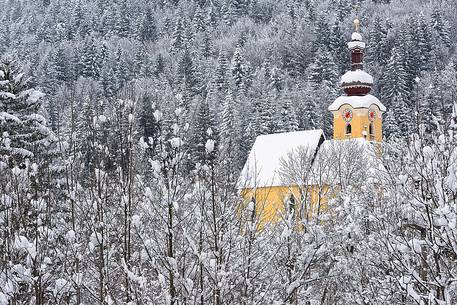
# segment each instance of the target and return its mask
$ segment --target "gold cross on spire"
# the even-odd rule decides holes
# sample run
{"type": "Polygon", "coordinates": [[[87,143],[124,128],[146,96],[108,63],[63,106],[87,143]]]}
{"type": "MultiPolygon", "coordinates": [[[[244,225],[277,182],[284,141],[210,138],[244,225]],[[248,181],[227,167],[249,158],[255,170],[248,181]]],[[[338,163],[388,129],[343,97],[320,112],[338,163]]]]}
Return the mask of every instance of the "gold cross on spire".
{"type": "Polygon", "coordinates": [[[359,12],[360,6],[358,0],[357,3],[353,5],[353,9],[355,13],[356,17],[356,19],[354,21],[355,31],[358,32],[360,31],[360,27],[359,12]]]}
{"type": "Polygon", "coordinates": [[[360,30],[360,22],[358,18],[357,17],[354,21],[355,30],[358,34],[360,30]]]}

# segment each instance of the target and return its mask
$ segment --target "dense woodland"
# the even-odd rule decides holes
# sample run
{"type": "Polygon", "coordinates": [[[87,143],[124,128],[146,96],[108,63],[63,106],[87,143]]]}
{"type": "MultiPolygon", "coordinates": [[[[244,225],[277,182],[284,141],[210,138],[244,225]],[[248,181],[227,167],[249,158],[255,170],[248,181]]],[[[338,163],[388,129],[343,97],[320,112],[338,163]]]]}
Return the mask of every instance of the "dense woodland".
{"type": "Polygon", "coordinates": [[[308,153],[302,151],[284,161],[283,178],[304,186],[310,181],[326,181],[317,187],[327,190],[329,178],[336,191],[325,212],[304,214],[311,206],[307,195],[295,202],[285,200],[284,218],[278,224],[261,224],[259,202],[241,203],[237,186],[239,173],[257,135],[320,128],[331,138],[333,121],[326,107],[342,93],[338,78],[349,69],[348,43],[353,27],[355,1],[345,0],[124,0],[0,0],[0,287],[0,305],[45,304],[240,304],[244,305],[265,304],[457,304],[457,65],[456,48],[457,8],[453,0],[361,0],[357,9],[367,47],[364,69],[375,77],[374,93],[386,106],[381,166],[373,168],[358,145],[337,147],[321,158],[321,168],[311,167],[308,153]]]}

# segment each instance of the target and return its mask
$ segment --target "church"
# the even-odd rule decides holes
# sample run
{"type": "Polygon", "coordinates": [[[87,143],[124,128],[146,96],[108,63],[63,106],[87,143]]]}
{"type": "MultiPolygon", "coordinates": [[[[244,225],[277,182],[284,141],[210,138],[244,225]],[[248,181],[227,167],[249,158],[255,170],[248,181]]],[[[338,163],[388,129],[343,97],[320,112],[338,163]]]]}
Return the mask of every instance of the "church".
{"type": "MultiPolygon", "coordinates": [[[[331,195],[330,190],[332,185],[339,184],[334,173],[337,169],[341,171],[343,165],[338,163],[342,158],[343,153],[346,161],[352,158],[356,162],[367,149],[374,147],[382,141],[382,115],[387,109],[376,97],[370,94],[373,84],[373,77],[363,70],[363,58],[366,45],[359,31],[360,22],[357,18],[354,22],[356,30],[352,35],[351,40],[348,44],[351,60],[351,70],[345,73],[341,79],[341,86],[344,93],[328,106],[328,110],[333,114],[333,139],[326,139],[322,130],[309,130],[257,136],[240,176],[238,185],[246,207],[255,211],[263,223],[273,223],[279,221],[294,202],[300,202],[302,206],[296,208],[300,209],[302,217],[310,217],[321,212],[331,195]]],[[[349,177],[352,170],[347,170],[349,177]]]]}

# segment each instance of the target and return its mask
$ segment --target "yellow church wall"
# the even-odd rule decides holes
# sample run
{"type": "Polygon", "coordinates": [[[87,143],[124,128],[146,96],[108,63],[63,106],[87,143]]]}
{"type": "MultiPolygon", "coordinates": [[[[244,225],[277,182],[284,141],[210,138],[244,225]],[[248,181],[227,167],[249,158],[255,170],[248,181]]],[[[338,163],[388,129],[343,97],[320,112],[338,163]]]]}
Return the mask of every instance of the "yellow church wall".
{"type": "Polygon", "coordinates": [[[368,117],[369,108],[353,108],[347,104],[343,104],[338,111],[333,111],[334,119],[334,134],[333,138],[337,140],[347,139],[354,138],[364,138],[364,131],[366,131],[367,136],[367,140],[382,142],[382,118],[380,108],[376,105],[371,106],[376,112],[376,117],[373,122],[374,134],[374,138],[370,138],[369,129],[370,121],[368,117]],[[350,122],[346,122],[343,116],[343,112],[347,109],[350,109],[353,114],[352,120],[350,122]],[[346,125],[351,124],[352,131],[351,134],[346,134],[346,125]]]}
{"type": "Polygon", "coordinates": [[[290,198],[291,194],[295,197],[296,203],[306,204],[308,206],[303,208],[297,204],[295,208],[304,212],[303,217],[311,217],[317,214],[319,209],[320,212],[325,211],[329,196],[329,186],[318,187],[317,185],[312,185],[301,192],[299,186],[281,186],[261,187],[253,189],[252,188],[244,189],[241,194],[244,200],[244,205],[247,205],[254,197],[256,204],[256,214],[260,219],[260,225],[261,227],[266,223],[274,224],[282,220],[285,210],[285,199],[290,198]],[[308,200],[302,200],[302,192],[306,195],[308,200]]]}

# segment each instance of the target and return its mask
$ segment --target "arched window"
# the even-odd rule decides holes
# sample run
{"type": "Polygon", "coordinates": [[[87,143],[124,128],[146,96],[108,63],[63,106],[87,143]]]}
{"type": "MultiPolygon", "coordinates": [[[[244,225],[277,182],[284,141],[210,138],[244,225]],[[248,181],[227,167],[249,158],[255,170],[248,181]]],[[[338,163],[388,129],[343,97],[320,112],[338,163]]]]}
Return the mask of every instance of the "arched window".
{"type": "Polygon", "coordinates": [[[370,135],[374,135],[374,130],[373,123],[370,123],[369,128],[369,133],[370,135]]]}
{"type": "Polygon", "coordinates": [[[351,124],[348,124],[346,127],[346,135],[350,135],[352,133],[352,129],[351,124]]]}

